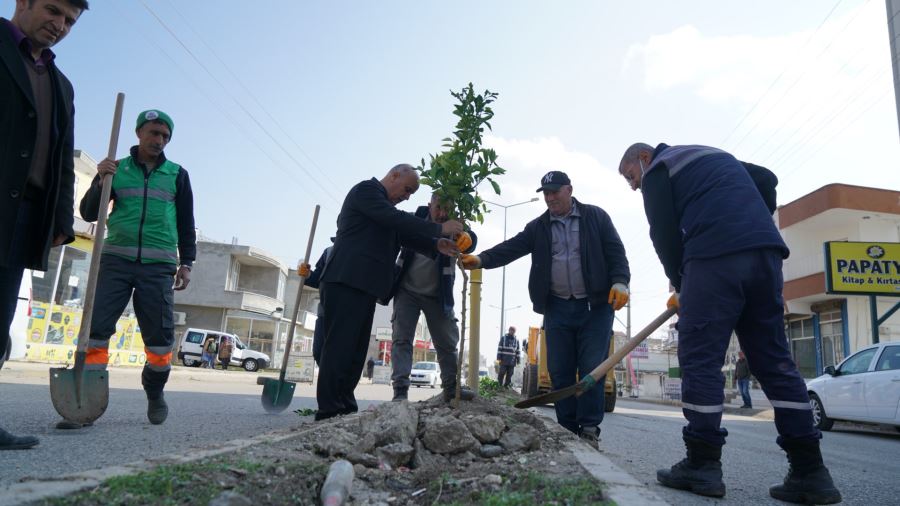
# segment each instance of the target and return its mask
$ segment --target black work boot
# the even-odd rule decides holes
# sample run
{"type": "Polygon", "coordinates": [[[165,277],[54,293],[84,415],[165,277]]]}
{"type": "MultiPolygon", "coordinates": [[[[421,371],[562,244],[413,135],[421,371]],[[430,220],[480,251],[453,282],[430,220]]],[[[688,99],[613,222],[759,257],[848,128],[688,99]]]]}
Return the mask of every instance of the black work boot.
{"type": "MultiPolygon", "coordinates": [[[[443,390],[442,394],[444,402],[448,402],[452,401],[455,397],[456,393],[456,389],[455,385],[448,387],[443,387],[442,386],[443,390]]],[[[467,387],[462,387],[460,393],[460,400],[465,401],[470,401],[474,399],[477,394],[472,390],[467,387]]]]}
{"type": "Polygon", "coordinates": [[[0,450],[14,450],[31,448],[39,444],[39,439],[33,436],[16,436],[0,428],[0,450]]]}
{"type": "Polygon", "coordinates": [[[657,471],[657,480],[666,487],[689,491],[699,495],[714,497],[724,497],[727,488],[722,480],[721,457],[721,446],[712,444],[692,438],[684,437],[687,457],[674,465],[669,469],[662,469],[657,471]]]}
{"type": "Polygon", "coordinates": [[[408,399],[408,387],[394,387],[394,392],[393,396],[392,401],[398,402],[403,401],[408,399]]]}
{"type": "Polygon", "coordinates": [[[599,449],[601,428],[598,426],[587,426],[585,427],[580,427],[577,435],[590,446],[594,449],[600,450],[599,449]]]}
{"type": "Polygon", "coordinates": [[[165,402],[163,393],[159,393],[158,396],[152,396],[148,393],[148,405],[147,416],[151,424],[157,425],[162,424],[166,420],[168,413],[167,403],[165,402]]]}
{"type": "Polygon", "coordinates": [[[832,479],[828,470],[824,465],[818,440],[810,441],[782,441],[781,446],[786,451],[789,464],[789,469],[783,483],[770,487],[769,492],[772,497],[783,501],[802,504],[832,504],[841,502],[842,498],[832,479]]]}

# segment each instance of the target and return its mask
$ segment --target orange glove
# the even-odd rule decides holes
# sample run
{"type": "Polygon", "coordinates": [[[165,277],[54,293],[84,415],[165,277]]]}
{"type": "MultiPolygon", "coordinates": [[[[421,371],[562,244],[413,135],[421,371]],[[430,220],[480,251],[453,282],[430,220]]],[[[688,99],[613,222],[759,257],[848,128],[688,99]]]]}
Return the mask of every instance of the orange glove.
{"type": "Polygon", "coordinates": [[[457,236],[455,241],[458,249],[462,252],[466,251],[470,248],[473,242],[470,235],[466,232],[462,232],[457,236]]]}
{"type": "Polygon", "coordinates": [[[616,312],[627,304],[629,300],[629,294],[627,286],[621,283],[615,283],[611,288],[608,298],[608,302],[616,312]]]}
{"type": "Polygon", "coordinates": [[[481,259],[476,255],[465,254],[460,257],[463,267],[470,270],[480,268],[481,266],[481,259]]]}
{"type": "Polygon", "coordinates": [[[676,292],[671,295],[666,304],[667,308],[672,309],[670,308],[680,309],[679,299],[680,297],[678,292],[676,292]]]}
{"type": "Polygon", "coordinates": [[[311,272],[310,266],[308,263],[302,262],[301,262],[298,267],[298,275],[304,278],[308,278],[310,276],[311,272]]]}

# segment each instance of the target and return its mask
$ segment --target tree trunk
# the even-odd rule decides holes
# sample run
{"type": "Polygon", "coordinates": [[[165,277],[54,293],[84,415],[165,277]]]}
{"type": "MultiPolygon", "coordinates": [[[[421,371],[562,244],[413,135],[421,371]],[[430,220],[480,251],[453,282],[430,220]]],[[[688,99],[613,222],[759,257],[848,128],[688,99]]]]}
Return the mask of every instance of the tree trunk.
{"type": "Polygon", "coordinates": [[[465,347],[467,302],[466,299],[468,283],[469,278],[466,271],[463,267],[461,257],[457,257],[457,265],[462,273],[463,281],[461,308],[460,340],[459,345],[458,366],[456,376],[456,389],[454,398],[452,404],[453,408],[458,408],[461,397],[461,384],[462,368],[464,360],[465,351],[465,347]]]}

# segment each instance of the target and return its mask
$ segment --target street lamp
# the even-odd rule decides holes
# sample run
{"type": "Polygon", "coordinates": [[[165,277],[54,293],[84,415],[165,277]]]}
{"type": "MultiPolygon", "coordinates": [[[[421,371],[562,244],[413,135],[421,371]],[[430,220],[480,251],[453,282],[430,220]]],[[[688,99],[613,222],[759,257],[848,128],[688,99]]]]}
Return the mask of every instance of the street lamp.
{"type": "MultiPolygon", "coordinates": [[[[507,209],[513,207],[538,201],[539,197],[534,197],[529,200],[508,205],[504,205],[486,200],[484,202],[504,209],[504,218],[503,239],[504,243],[507,238],[507,209]]],[[[505,329],[505,280],[506,266],[504,265],[502,269],[502,280],[501,303],[501,336],[505,329]]]]}

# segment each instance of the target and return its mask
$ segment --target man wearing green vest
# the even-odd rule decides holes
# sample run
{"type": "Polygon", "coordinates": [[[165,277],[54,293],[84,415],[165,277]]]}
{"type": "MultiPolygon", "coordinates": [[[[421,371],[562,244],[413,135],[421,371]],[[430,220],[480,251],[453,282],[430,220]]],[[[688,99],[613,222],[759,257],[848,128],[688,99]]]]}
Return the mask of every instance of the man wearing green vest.
{"type": "Polygon", "coordinates": [[[196,237],[194,224],[192,191],[187,170],[165,158],[163,150],[170,140],[174,127],[172,119],[160,110],[146,110],[137,117],[136,129],[139,145],[131,148],[131,155],[119,161],[106,159],[98,164],[98,174],[79,205],[82,216],[87,221],[97,220],[101,191],[101,177],[108,174],[113,176],[111,200],[114,204],[107,223],[108,234],[102,254],[86,361],[87,369],[105,369],[109,361],[108,344],[116,329],[116,323],[131,298],[145,345],[146,362],[142,374],[142,383],[148,399],[148,419],[153,424],[163,424],[169,411],[162,393],[168,378],[174,341],[173,290],[183,290],[189,284],[191,267],[196,255],[196,237]]]}

